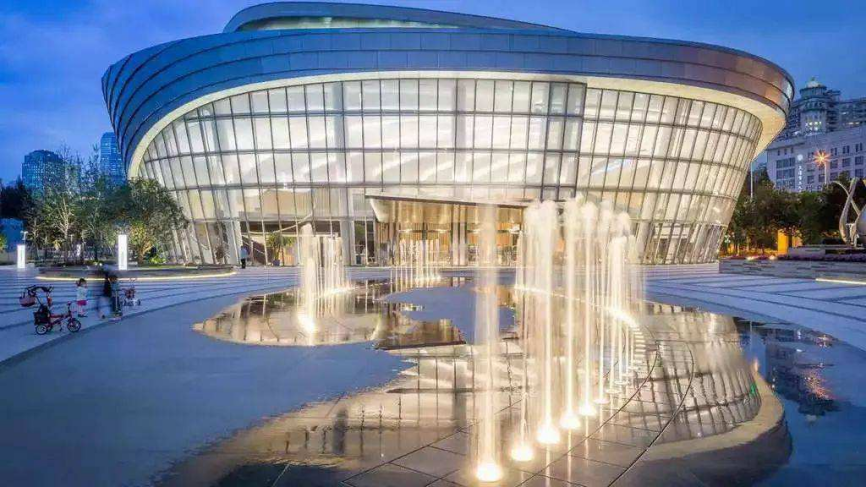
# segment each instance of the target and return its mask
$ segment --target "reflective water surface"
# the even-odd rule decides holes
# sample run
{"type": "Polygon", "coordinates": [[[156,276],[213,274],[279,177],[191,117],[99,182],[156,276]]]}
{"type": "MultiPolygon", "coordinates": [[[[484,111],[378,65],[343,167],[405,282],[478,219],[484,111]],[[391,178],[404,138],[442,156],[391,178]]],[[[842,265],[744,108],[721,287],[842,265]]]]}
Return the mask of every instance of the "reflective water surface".
{"type": "MultiPolygon", "coordinates": [[[[505,462],[505,485],[859,485],[864,466],[859,449],[866,426],[862,393],[856,386],[858,372],[866,362],[866,354],[826,336],[785,325],[747,322],[719,315],[667,305],[647,304],[641,321],[652,339],[646,353],[647,376],[633,396],[612,402],[557,445],[538,451],[530,462],[505,462]]],[[[292,292],[250,298],[195,328],[210,337],[242,344],[293,345],[333,344],[366,341],[404,358],[407,366],[385,387],[295,410],[217,443],[176,466],[158,482],[162,485],[476,485],[469,463],[477,444],[473,427],[476,417],[472,350],[448,319],[416,320],[409,317],[419,307],[381,300],[393,290],[387,282],[366,282],[350,293],[322,307],[314,334],[302,328],[294,317],[292,292]]],[[[519,348],[513,334],[506,333],[503,345],[506,386],[498,393],[500,436],[510,443],[517,415],[522,373],[519,348]]],[[[450,279],[441,285],[455,287],[455,292],[472,293],[470,281],[450,279]]],[[[501,306],[511,306],[511,295],[505,287],[500,294],[501,306]]]]}
{"type": "MultiPolygon", "coordinates": [[[[320,346],[375,341],[380,349],[424,344],[433,345],[464,343],[463,335],[447,320],[423,321],[410,319],[404,312],[419,309],[411,304],[387,301],[382,298],[402,289],[385,280],[368,280],[356,284],[353,290],[316,299],[315,315],[309,320],[299,314],[300,290],[295,288],[285,291],[249,297],[212,318],[194,325],[193,329],[212,338],[250,345],[283,346],[320,346]]],[[[451,278],[429,285],[461,285],[465,278],[451,278]]]]}

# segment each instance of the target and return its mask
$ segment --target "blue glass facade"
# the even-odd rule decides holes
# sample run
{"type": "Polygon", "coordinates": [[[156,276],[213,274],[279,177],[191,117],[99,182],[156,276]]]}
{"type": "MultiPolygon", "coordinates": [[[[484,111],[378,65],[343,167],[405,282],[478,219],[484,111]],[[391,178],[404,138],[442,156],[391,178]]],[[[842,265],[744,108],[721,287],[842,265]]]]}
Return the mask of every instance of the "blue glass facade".
{"type": "MultiPolygon", "coordinates": [[[[773,64],[745,53],[718,47],[672,41],[585,35],[544,26],[440,12],[358,5],[273,3],[247,9],[230,21],[224,33],[172,42],[133,54],[110,67],[103,78],[104,93],[129,175],[155,179],[173,192],[193,224],[170,244],[171,254],[179,261],[234,262],[240,245],[248,246],[257,262],[292,264],[291,246],[300,225],[311,221],[319,232],[342,234],[353,263],[387,263],[395,239],[441,237],[443,250],[471,239],[472,219],[444,212],[385,223],[377,219],[367,198],[374,192],[410,192],[420,197],[468,200],[525,201],[537,198],[564,199],[579,194],[593,200],[609,200],[632,215],[645,262],[701,262],[713,260],[750,160],[782,127],[793,89],[789,76],[773,64]]],[[[449,252],[454,264],[466,261],[449,252]]]]}
{"type": "Polygon", "coordinates": [[[99,165],[100,171],[112,185],[124,185],[126,178],[126,169],[122,159],[115,134],[112,132],[105,132],[100,139],[100,146],[99,165]]]}
{"type": "Polygon", "coordinates": [[[51,151],[43,150],[37,150],[25,155],[22,167],[22,179],[25,186],[32,192],[37,193],[41,193],[48,187],[61,187],[65,185],[67,172],[66,165],[62,158],[57,154],[51,151]]]}

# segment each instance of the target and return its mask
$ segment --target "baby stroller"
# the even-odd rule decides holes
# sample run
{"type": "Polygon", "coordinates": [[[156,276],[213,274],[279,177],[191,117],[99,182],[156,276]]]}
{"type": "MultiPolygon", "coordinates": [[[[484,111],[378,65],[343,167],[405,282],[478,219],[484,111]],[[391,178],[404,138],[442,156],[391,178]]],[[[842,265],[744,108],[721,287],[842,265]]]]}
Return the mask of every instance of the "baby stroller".
{"type": "Polygon", "coordinates": [[[141,304],[140,300],[136,296],[135,279],[130,279],[130,285],[121,289],[121,294],[120,298],[122,307],[129,307],[138,306],[141,304]]]}
{"type": "Polygon", "coordinates": [[[51,296],[52,287],[34,285],[27,287],[19,298],[19,302],[22,307],[30,307],[38,305],[37,309],[33,314],[37,334],[43,335],[53,330],[53,326],[57,325],[62,328],[64,322],[70,332],[76,332],[80,330],[81,324],[73,315],[71,307],[71,302],[67,304],[67,308],[66,313],[58,315],[51,314],[52,297],[51,296]]]}

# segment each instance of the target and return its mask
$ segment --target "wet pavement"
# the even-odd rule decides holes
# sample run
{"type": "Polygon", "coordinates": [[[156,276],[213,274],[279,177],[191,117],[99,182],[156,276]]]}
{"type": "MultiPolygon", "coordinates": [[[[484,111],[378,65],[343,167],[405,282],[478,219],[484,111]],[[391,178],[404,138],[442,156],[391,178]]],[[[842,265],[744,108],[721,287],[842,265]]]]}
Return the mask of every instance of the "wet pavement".
{"type": "MultiPolygon", "coordinates": [[[[232,299],[203,301],[192,307],[165,310],[92,332],[89,340],[71,340],[0,372],[0,387],[14,399],[0,404],[0,450],[5,454],[0,476],[9,485],[357,486],[476,486],[470,465],[476,450],[476,404],[471,343],[474,295],[471,281],[461,277],[415,289],[382,281],[365,281],[352,292],[322,304],[312,333],[295,322],[293,291],[273,293],[236,302],[232,299]]],[[[641,318],[646,341],[644,368],[632,394],[620,398],[557,445],[537,450],[532,462],[505,462],[505,479],[496,485],[528,486],[667,485],[863,485],[866,469],[862,447],[866,429],[866,388],[861,387],[866,353],[821,333],[782,323],[754,323],[688,308],[653,304],[644,307],[641,318]]],[[[502,450],[509,451],[520,406],[522,375],[519,345],[507,332],[502,344],[506,382],[498,397],[502,450]]],[[[505,284],[500,291],[502,330],[511,329],[511,292],[505,284]]]]}
{"type": "MultiPolygon", "coordinates": [[[[854,445],[866,430],[860,397],[849,397],[856,389],[856,370],[866,362],[865,353],[825,336],[786,325],[762,325],[715,314],[668,305],[646,304],[641,321],[647,337],[644,373],[631,394],[620,397],[556,445],[537,450],[529,462],[504,461],[505,477],[496,484],[479,484],[472,473],[472,457],[478,447],[474,427],[477,415],[471,348],[461,342],[465,332],[450,319],[436,319],[437,310],[419,303],[407,306],[433,292],[471,294],[471,283],[460,281],[414,294],[414,299],[396,295],[403,304],[381,303],[383,287],[372,294],[376,313],[396,316],[381,331],[363,334],[412,365],[386,386],[306,407],[237,434],[176,465],[162,477],[160,485],[297,485],[402,486],[547,485],[856,485],[865,469],[854,445]],[[426,322],[458,339],[446,344],[442,333],[408,334],[426,322]],[[847,432],[833,432],[843,420],[853,421],[847,432]],[[409,319],[422,313],[427,320],[409,319]]],[[[522,373],[518,343],[507,333],[503,342],[507,382],[498,395],[502,451],[508,452],[517,425],[522,373]]],[[[501,305],[510,306],[510,294],[506,288],[500,293],[501,305]]],[[[439,310],[444,317],[469,311],[439,310]]]]}

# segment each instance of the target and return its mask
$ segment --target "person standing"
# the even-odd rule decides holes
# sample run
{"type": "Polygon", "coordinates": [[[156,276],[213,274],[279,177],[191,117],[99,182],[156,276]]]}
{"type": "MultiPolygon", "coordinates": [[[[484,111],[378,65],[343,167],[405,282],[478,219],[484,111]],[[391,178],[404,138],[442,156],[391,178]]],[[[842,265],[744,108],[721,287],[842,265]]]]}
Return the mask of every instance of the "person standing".
{"type": "Polygon", "coordinates": [[[87,293],[87,283],[84,278],[80,278],[76,285],[76,299],[77,315],[80,317],[86,317],[87,293]]]}
{"type": "Polygon", "coordinates": [[[242,269],[245,269],[247,264],[247,260],[249,256],[246,246],[241,246],[239,255],[242,269]]]}
{"type": "Polygon", "coordinates": [[[112,309],[113,315],[112,320],[115,321],[119,320],[122,316],[121,290],[120,289],[118,277],[116,275],[112,275],[110,279],[110,285],[112,309]]]}
{"type": "Polygon", "coordinates": [[[97,308],[100,318],[104,319],[107,315],[103,311],[103,306],[107,304],[110,310],[112,306],[112,290],[110,276],[108,272],[104,272],[104,278],[102,292],[98,299],[97,308]]]}

